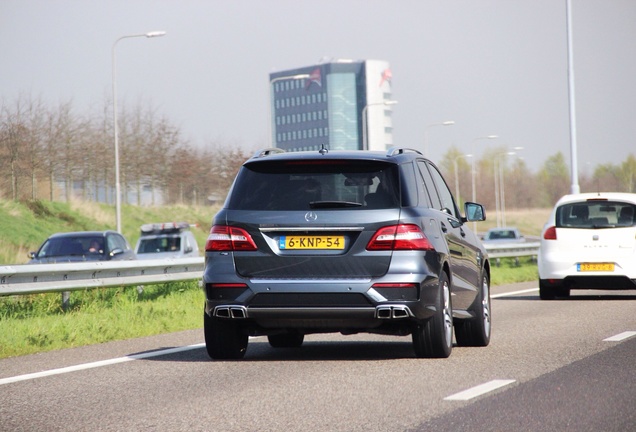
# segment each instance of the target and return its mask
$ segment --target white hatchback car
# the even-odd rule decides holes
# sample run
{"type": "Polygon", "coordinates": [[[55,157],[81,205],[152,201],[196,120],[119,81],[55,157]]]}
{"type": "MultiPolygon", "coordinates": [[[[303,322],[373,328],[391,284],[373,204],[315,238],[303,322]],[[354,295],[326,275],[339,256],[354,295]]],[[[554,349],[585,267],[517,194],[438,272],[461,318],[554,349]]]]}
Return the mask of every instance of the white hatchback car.
{"type": "Polygon", "coordinates": [[[571,289],[604,289],[611,290],[636,289],[636,193],[586,193],[563,196],[556,204],[542,232],[538,261],[540,298],[546,300],[569,296],[571,289]]]}

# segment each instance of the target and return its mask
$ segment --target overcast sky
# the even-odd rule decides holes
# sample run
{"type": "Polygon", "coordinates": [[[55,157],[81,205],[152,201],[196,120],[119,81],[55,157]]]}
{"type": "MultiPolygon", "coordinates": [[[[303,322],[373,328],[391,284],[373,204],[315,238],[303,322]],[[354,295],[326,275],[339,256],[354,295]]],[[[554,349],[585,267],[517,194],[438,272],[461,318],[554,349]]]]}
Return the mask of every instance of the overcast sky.
{"type": "MultiPolygon", "coordinates": [[[[520,153],[530,168],[536,172],[548,158],[560,151],[570,162],[566,0],[328,0],[314,1],[284,0],[163,0],[0,0],[0,98],[13,102],[20,93],[42,98],[50,107],[71,99],[78,114],[97,112],[112,96],[112,45],[120,36],[164,29],[165,37],[125,39],[116,45],[118,105],[150,104],[179,128],[192,145],[203,146],[214,142],[242,146],[246,151],[268,146],[269,72],[316,64],[323,58],[372,59],[386,60],[391,64],[393,97],[399,103],[393,107],[394,144],[424,150],[424,136],[428,135],[429,155],[436,163],[453,144],[464,152],[482,154],[486,148],[524,146],[520,153]],[[453,119],[455,126],[426,126],[453,119]],[[492,134],[500,136],[497,140],[475,140],[492,134]]],[[[622,163],[630,153],[636,155],[636,0],[572,0],[573,42],[579,171],[590,172],[597,163],[622,163]]]]}

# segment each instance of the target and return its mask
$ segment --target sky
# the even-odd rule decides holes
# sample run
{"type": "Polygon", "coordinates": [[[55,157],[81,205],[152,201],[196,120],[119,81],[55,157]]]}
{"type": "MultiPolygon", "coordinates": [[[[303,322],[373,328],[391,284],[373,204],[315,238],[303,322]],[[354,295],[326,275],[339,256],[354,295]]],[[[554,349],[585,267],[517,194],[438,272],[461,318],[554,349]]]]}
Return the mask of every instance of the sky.
{"type": "MultiPolygon", "coordinates": [[[[249,151],[269,146],[269,72],[318,64],[323,59],[373,59],[389,61],[392,75],[394,145],[424,150],[425,140],[429,158],[438,163],[451,146],[480,157],[489,149],[524,147],[515,155],[523,158],[530,169],[537,172],[549,157],[561,152],[569,165],[571,152],[566,0],[320,0],[0,0],[0,98],[7,104],[23,95],[43,99],[51,108],[70,100],[77,114],[99,113],[112,99],[112,48],[118,37],[155,31],[167,31],[164,37],[123,39],[115,45],[118,106],[150,106],[180,129],[183,137],[194,146],[237,146],[249,151]],[[451,126],[436,125],[449,120],[456,122],[451,126]],[[495,134],[497,139],[480,139],[495,134]]],[[[597,164],[619,164],[636,151],[636,0],[571,0],[575,131],[579,173],[591,173],[597,164]]]]}

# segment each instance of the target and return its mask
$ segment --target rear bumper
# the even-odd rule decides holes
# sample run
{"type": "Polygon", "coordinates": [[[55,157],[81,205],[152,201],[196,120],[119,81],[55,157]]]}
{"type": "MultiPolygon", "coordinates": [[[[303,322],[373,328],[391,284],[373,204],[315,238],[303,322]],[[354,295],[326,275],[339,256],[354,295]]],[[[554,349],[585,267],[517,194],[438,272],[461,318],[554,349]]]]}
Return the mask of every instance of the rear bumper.
{"type": "Polygon", "coordinates": [[[626,276],[616,275],[612,276],[608,275],[588,275],[584,276],[567,276],[561,279],[540,279],[541,285],[545,288],[587,289],[596,290],[632,290],[636,289],[636,279],[631,279],[626,276]]]}
{"type": "Polygon", "coordinates": [[[244,332],[251,335],[266,335],[284,331],[294,330],[305,334],[339,332],[345,334],[351,334],[363,332],[397,335],[405,335],[410,334],[417,320],[409,307],[402,305],[384,305],[372,307],[287,307],[283,308],[263,307],[247,307],[235,305],[218,305],[211,310],[211,314],[214,318],[233,321],[242,327],[244,332]]]}
{"type": "Polygon", "coordinates": [[[246,288],[232,299],[220,299],[218,294],[206,289],[206,313],[212,318],[233,320],[258,333],[268,329],[297,329],[304,332],[333,331],[379,331],[383,329],[410,328],[415,322],[430,318],[435,312],[438,280],[432,278],[417,286],[417,294],[408,300],[388,299],[373,288],[370,281],[356,281],[320,283],[314,281],[305,284],[289,283],[247,284],[246,288]]]}

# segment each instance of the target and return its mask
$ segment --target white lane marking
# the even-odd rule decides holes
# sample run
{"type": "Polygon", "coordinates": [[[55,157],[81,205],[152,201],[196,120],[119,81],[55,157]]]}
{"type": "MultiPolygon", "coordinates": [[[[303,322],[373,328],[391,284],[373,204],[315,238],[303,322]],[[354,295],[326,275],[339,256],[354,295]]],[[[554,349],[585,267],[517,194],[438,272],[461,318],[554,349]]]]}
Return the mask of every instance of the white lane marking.
{"type": "Polygon", "coordinates": [[[491,295],[491,298],[497,298],[511,296],[528,293],[530,292],[534,292],[539,290],[539,288],[533,288],[524,290],[517,291],[504,293],[493,295],[491,295]]]}
{"type": "Polygon", "coordinates": [[[472,388],[455,394],[444,398],[444,400],[459,401],[466,401],[482,395],[493,391],[497,389],[511,384],[517,380],[493,380],[486,383],[476,386],[472,388]]]}
{"type": "Polygon", "coordinates": [[[621,341],[631,337],[636,336],[636,331],[627,331],[605,339],[602,341],[615,342],[621,341]]]}
{"type": "Polygon", "coordinates": [[[49,376],[67,373],[94,368],[116,364],[136,360],[164,355],[191,350],[204,346],[204,343],[149,352],[122,357],[88,363],[45,371],[0,379],[0,385],[39,378],[49,376]]]}

